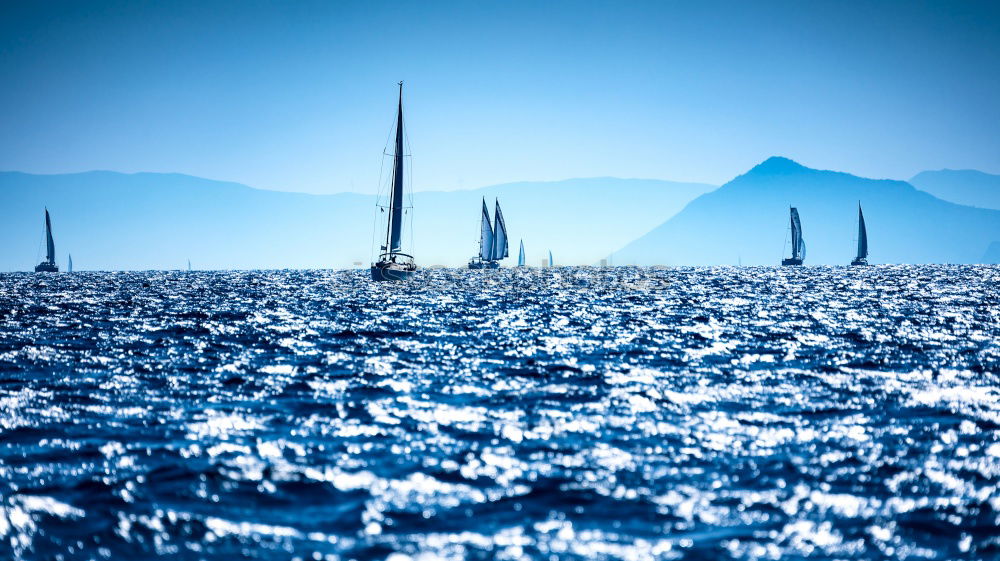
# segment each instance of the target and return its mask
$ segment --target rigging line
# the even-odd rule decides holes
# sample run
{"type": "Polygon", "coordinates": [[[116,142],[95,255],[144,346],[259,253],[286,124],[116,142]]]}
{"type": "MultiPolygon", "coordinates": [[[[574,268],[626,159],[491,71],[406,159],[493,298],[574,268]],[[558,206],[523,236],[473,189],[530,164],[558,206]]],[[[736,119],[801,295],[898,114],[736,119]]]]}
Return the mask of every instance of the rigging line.
{"type": "Polygon", "coordinates": [[[791,228],[790,224],[786,230],[783,245],[781,252],[781,259],[784,259],[784,250],[787,246],[788,244],[788,240],[789,232],[791,228]]]}
{"type": "Polygon", "coordinates": [[[42,245],[46,243],[46,234],[44,225],[43,225],[41,237],[39,241],[38,247],[36,250],[36,257],[35,262],[39,264],[41,257],[41,251],[42,245]]]}
{"type": "MultiPolygon", "coordinates": [[[[370,249],[370,256],[374,264],[376,258],[377,259],[374,247],[377,243],[378,237],[379,213],[375,213],[373,217],[372,238],[370,249]]],[[[375,200],[375,207],[381,209],[380,201],[382,194],[382,186],[384,174],[385,162],[385,157],[383,156],[380,160],[380,169],[375,200]]]]}

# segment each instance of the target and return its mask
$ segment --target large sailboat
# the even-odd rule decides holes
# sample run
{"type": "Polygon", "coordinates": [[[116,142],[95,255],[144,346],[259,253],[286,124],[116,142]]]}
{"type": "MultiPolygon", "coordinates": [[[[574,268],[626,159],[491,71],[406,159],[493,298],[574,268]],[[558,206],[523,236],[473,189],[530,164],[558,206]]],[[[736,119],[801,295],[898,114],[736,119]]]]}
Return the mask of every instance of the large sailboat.
{"type": "MultiPolygon", "coordinates": [[[[394,147],[392,181],[389,195],[388,208],[389,213],[386,230],[385,244],[381,245],[378,261],[371,266],[371,278],[375,281],[385,281],[408,280],[414,275],[417,269],[413,256],[402,252],[402,235],[404,212],[403,192],[404,188],[404,150],[403,145],[404,133],[402,101],[402,80],[399,84],[399,98],[394,147]]],[[[381,212],[386,210],[384,206],[380,206],[381,212]]]]}
{"type": "Polygon", "coordinates": [[[468,265],[469,269],[496,269],[500,266],[499,261],[509,256],[508,238],[505,223],[498,200],[495,202],[494,219],[491,223],[484,197],[482,205],[480,246],[479,254],[471,259],[468,265]]]}
{"type": "Polygon", "coordinates": [[[47,207],[45,210],[45,226],[46,248],[46,260],[35,266],[35,272],[58,272],[59,269],[55,262],[55,249],[51,226],[51,221],[47,207]]]}
{"type": "Polygon", "coordinates": [[[525,267],[526,265],[525,254],[523,240],[520,241],[520,246],[518,258],[518,267],[525,267]]]}
{"type": "Polygon", "coordinates": [[[858,212],[858,229],[857,252],[856,256],[851,263],[852,266],[861,266],[868,265],[867,259],[868,253],[868,242],[865,222],[861,206],[859,201],[858,212]]]}
{"type": "Polygon", "coordinates": [[[792,242],[792,257],[783,259],[781,263],[784,266],[795,266],[802,265],[806,254],[806,248],[802,233],[801,224],[797,208],[791,206],[790,211],[791,234],[792,242]]]}

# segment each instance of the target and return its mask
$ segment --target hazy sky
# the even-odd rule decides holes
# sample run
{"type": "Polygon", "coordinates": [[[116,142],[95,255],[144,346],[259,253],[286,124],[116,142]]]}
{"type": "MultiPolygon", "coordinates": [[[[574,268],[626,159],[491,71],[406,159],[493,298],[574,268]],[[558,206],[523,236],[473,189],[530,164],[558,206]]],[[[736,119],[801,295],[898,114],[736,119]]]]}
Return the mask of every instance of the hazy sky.
{"type": "Polygon", "coordinates": [[[639,177],[722,183],[775,153],[809,165],[875,177],[907,178],[924,169],[973,168],[1000,174],[1000,2],[649,2],[218,2],[1,2],[0,15],[0,169],[44,173],[92,170],[179,172],[274,189],[316,192],[376,191],[381,154],[393,119],[397,80],[403,80],[416,190],[468,188],[510,181],[596,176],[639,177]]]}

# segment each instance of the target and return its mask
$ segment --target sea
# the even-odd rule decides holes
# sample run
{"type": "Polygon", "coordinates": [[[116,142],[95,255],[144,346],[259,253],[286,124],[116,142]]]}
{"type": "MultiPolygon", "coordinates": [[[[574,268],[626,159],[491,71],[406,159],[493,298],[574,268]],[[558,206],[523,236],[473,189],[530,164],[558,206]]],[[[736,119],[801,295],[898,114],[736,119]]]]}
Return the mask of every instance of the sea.
{"type": "Polygon", "coordinates": [[[806,267],[442,269],[421,270],[411,283],[371,283],[368,271],[124,272],[0,275],[0,559],[267,559],[294,560],[569,559],[998,559],[1000,547],[1000,266],[806,267]]]}

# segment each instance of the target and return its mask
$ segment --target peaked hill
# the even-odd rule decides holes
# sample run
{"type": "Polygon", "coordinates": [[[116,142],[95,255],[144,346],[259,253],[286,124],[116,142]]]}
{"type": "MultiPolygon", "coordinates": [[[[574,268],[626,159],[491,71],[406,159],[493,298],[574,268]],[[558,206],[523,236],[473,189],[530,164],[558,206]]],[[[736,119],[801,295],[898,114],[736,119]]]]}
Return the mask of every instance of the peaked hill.
{"type": "Polygon", "coordinates": [[[777,265],[788,252],[789,206],[797,207],[800,212],[807,249],[806,264],[848,264],[854,256],[857,232],[857,204],[862,203],[867,224],[871,263],[979,263],[991,241],[1000,240],[1000,211],[969,207],[943,201],[902,181],[867,179],[839,172],[810,169],[786,158],[772,157],[714,191],[697,198],[681,211],[650,232],[615,253],[615,263],[704,265],[743,264],[777,265]]]}

